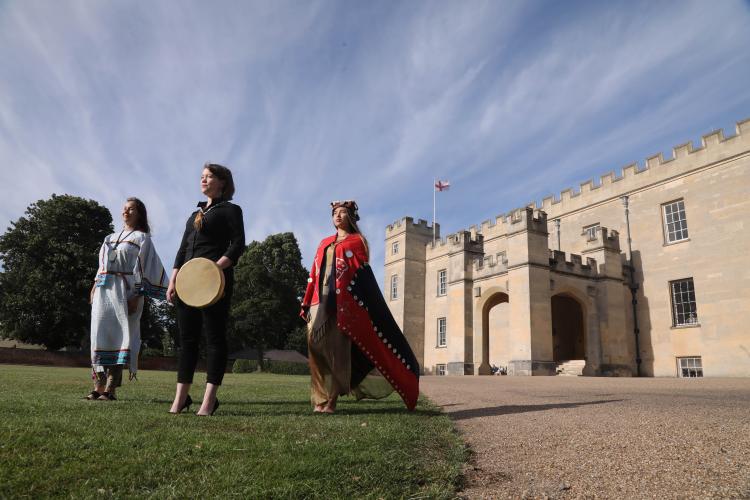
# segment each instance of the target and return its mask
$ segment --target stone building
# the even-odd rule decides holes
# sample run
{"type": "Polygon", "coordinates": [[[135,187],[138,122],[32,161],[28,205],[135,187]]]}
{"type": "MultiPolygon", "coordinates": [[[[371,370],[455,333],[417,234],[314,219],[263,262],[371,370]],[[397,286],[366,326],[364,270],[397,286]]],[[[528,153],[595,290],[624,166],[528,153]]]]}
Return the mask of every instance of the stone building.
{"type": "Polygon", "coordinates": [[[601,177],[600,183],[583,182],[578,191],[564,190],[557,199],[548,196],[540,206],[534,203],[432,242],[433,228],[425,221],[405,217],[386,228],[385,284],[387,301],[427,374],[467,375],[492,373],[494,367],[506,368],[509,375],[552,375],[559,373],[619,376],[750,376],[750,222],[750,119],[737,124],[735,135],[726,138],[720,130],[704,136],[700,149],[689,143],[674,148],[671,160],[659,155],[648,158],[643,168],[635,164],[625,167],[618,178],[612,172],[601,177]]]}

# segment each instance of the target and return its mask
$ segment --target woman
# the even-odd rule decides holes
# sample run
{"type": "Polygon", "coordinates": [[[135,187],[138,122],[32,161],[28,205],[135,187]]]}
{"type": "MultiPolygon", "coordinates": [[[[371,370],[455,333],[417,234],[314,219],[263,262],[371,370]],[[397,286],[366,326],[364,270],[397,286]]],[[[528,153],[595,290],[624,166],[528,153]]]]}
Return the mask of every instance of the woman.
{"type": "Polygon", "coordinates": [[[220,405],[216,397],[218,388],[222,383],[227,360],[226,329],[234,281],[234,267],[244,250],[244,228],[241,208],[231,202],[235,189],[231,171],[227,168],[217,164],[205,163],[199,186],[207,201],[198,203],[198,209],[190,215],[174,265],[167,292],[167,300],[176,305],[181,342],[176,393],[170,412],[178,414],[193,403],[189,393],[198,359],[200,332],[205,328],[207,357],[207,382],[202,403],[197,415],[202,416],[212,415],[220,405]],[[213,305],[200,309],[188,306],[181,302],[175,291],[176,274],[185,262],[196,257],[203,257],[214,261],[224,271],[225,281],[224,296],[213,305]]]}
{"type": "Polygon", "coordinates": [[[121,385],[123,367],[128,365],[131,381],[136,375],[141,342],[140,333],[140,322],[145,296],[164,299],[167,283],[166,273],[151,240],[146,207],[138,198],[127,198],[122,213],[123,229],[106,237],[99,252],[99,268],[89,297],[92,305],[91,330],[91,355],[95,387],[86,398],[90,400],[116,400],[116,388],[121,385]]]}
{"type": "Polygon", "coordinates": [[[394,390],[398,391],[408,408],[413,411],[418,397],[419,365],[406,340],[387,307],[368,263],[369,253],[368,246],[356,223],[359,219],[357,203],[352,200],[331,202],[333,223],[337,233],[322,240],[318,247],[302,303],[302,317],[308,321],[308,347],[311,376],[311,400],[314,412],[334,413],[338,396],[351,393],[358,399],[384,397],[394,390]]]}

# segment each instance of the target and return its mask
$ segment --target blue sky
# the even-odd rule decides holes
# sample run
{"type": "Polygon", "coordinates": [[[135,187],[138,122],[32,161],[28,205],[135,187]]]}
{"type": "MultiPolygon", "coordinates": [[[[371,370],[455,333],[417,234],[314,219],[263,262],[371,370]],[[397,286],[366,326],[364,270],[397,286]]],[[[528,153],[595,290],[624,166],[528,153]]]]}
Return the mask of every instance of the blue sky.
{"type": "Polygon", "coordinates": [[[750,3],[739,1],[428,1],[130,1],[0,0],[0,219],[3,230],[33,202],[62,192],[94,199],[111,209],[117,223],[123,199],[136,195],[149,207],[155,242],[165,264],[171,265],[186,218],[200,198],[198,182],[202,164],[209,159],[233,169],[237,186],[236,202],[243,207],[248,241],[291,230],[298,236],[308,267],[318,240],[331,232],[329,201],[348,198],[357,199],[377,275],[382,279],[384,226],[404,216],[431,218],[433,177],[451,180],[452,190],[439,194],[438,217],[444,235],[466,227],[660,152],[721,127],[733,133],[735,121],[750,118],[750,3]]]}

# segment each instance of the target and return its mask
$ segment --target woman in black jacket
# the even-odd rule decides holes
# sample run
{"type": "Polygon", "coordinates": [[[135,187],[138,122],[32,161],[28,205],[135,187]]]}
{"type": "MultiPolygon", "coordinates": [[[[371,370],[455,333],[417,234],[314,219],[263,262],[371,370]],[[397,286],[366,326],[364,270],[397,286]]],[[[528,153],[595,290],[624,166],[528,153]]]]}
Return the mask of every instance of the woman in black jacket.
{"type": "Polygon", "coordinates": [[[217,390],[222,382],[227,360],[226,329],[234,281],[234,266],[243,252],[245,243],[242,211],[240,207],[230,202],[235,191],[231,170],[218,164],[206,163],[201,176],[201,190],[208,200],[198,203],[198,209],[189,217],[179,250],[176,257],[167,292],[167,300],[176,306],[181,345],[176,393],[170,412],[179,413],[193,403],[189,393],[198,359],[199,341],[202,328],[206,334],[207,366],[207,383],[202,403],[197,415],[201,416],[212,415],[218,407],[217,390]],[[225,277],[224,296],[215,304],[201,309],[189,306],[181,302],[175,291],[175,280],[177,273],[184,263],[195,257],[203,257],[212,260],[223,270],[225,277]]]}

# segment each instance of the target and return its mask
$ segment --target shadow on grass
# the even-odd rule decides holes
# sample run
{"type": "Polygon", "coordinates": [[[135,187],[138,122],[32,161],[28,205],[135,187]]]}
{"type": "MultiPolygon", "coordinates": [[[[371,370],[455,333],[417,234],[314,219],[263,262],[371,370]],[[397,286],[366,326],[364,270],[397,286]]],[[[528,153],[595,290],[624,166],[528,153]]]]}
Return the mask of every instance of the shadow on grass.
{"type": "MultiPolygon", "coordinates": [[[[250,417],[262,414],[267,416],[300,415],[306,415],[318,417],[327,416],[326,414],[313,413],[309,400],[221,400],[221,406],[216,415],[222,414],[228,416],[246,416],[250,417]],[[277,407],[283,405],[287,408],[272,411],[268,411],[268,407],[277,407]]],[[[438,408],[418,408],[413,411],[409,411],[401,404],[386,403],[381,406],[376,402],[340,401],[335,415],[387,415],[409,414],[421,416],[439,416],[444,413],[438,408]]],[[[133,404],[145,403],[151,405],[155,404],[168,406],[172,403],[171,399],[134,399],[121,398],[118,402],[133,404]]],[[[201,405],[201,400],[195,400],[193,406],[197,408],[201,405]]],[[[88,402],[94,404],[105,402],[88,402]]]]}
{"type": "Polygon", "coordinates": [[[584,402],[572,403],[563,403],[536,405],[510,405],[482,408],[462,410],[444,413],[454,420],[461,420],[492,416],[498,416],[510,414],[516,414],[559,409],[575,408],[584,406],[601,404],[624,401],[621,399],[615,399],[611,400],[605,400],[584,402]]]}

